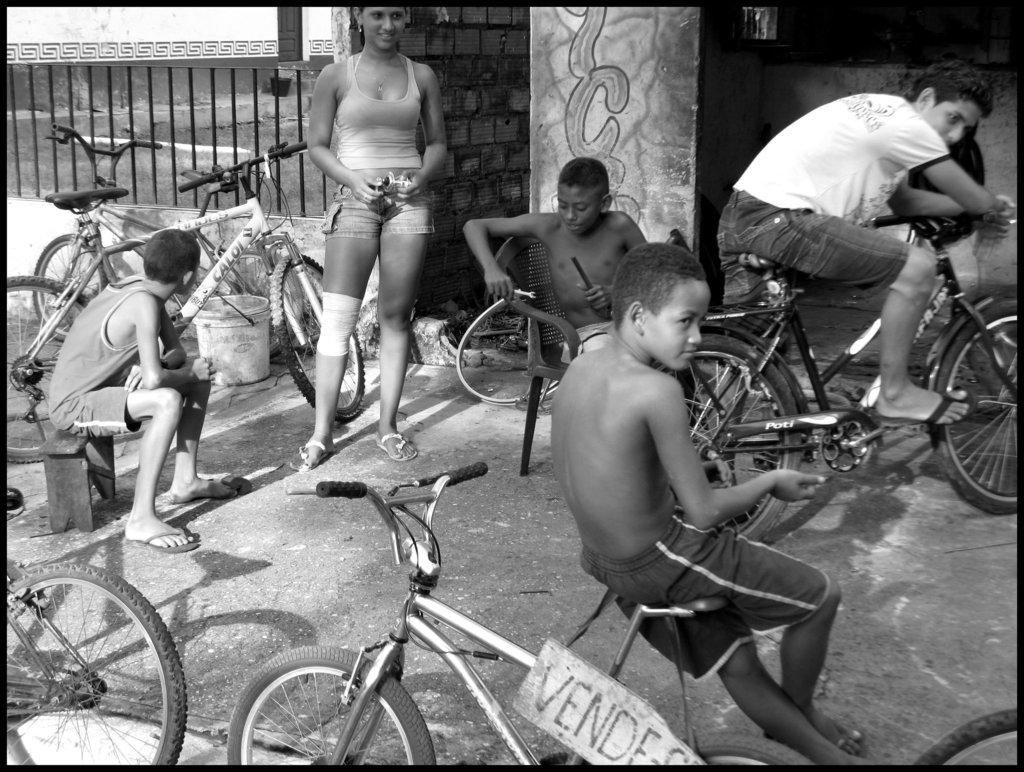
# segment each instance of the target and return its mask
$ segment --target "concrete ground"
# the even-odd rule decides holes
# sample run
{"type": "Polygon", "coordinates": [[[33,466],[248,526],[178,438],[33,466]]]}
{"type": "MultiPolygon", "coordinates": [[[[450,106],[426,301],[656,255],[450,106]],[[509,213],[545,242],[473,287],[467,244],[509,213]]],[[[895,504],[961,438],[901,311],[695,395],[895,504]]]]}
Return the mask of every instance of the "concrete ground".
{"type": "MultiPolygon", "coordinates": [[[[124,544],[121,527],[131,505],[138,439],[134,436],[117,442],[118,495],[112,503],[95,499],[97,530],[46,535],[47,509],[42,464],[7,467],[8,482],[25,493],[26,511],[8,522],[8,555],[30,564],[58,560],[86,561],[123,575],[153,602],[171,629],[183,658],[189,693],[189,731],[181,764],[225,764],[225,731],[238,694],[258,664],[278,653],[305,644],[361,645],[377,640],[390,626],[406,587],[406,571],[391,565],[384,530],[367,502],[288,496],[285,488],[298,477],[285,464],[310,433],[313,415],[282,367],[273,362],[269,379],[255,385],[215,388],[200,452],[201,471],[208,475],[245,474],[256,488],[242,499],[177,506],[158,501],[168,521],[202,533],[202,548],[183,555],[164,555],[124,544]]],[[[776,547],[827,570],[845,593],[819,691],[820,704],[827,712],[867,733],[867,758],[879,764],[909,764],[936,738],[970,718],[1017,704],[1017,515],[990,516],[961,501],[941,474],[925,434],[907,428],[887,435],[883,446],[866,465],[848,474],[833,473],[817,499],[788,511],[787,531],[776,547]]],[[[412,366],[405,390],[400,428],[411,434],[421,454],[410,464],[391,463],[374,445],[378,393],[375,362],[369,362],[365,412],[336,433],[340,453],[306,478],[363,480],[376,487],[478,461],[489,464],[489,475],[449,491],[434,519],[446,567],[437,594],[536,652],[548,637],[564,642],[591,611],[602,591],[577,565],[578,539],[551,472],[548,415],[540,416],[529,477],[517,476],[524,412],[481,404],[466,396],[451,368],[412,366]]],[[[425,714],[441,763],[502,764],[512,760],[466,691],[443,664],[410,646],[404,683],[425,714]]],[[[864,326],[878,308],[874,300],[824,285],[809,291],[802,303],[820,361],[864,326]]],[[[678,728],[678,687],[666,662],[640,643],[622,679],[650,702],[678,728]]],[[[756,732],[713,678],[690,690],[699,732],[756,732]]],[[[625,626],[614,609],[603,616],[573,649],[602,668],[608,664],[625,626]]],[[[525,674],[509,664],[483,663],[482,675],[507,706],[525,674]]],[[[517,719],[542,754],[556,750],[556,743],[517,719]]],[[[872,371],[870,364],[836,387],[855,392],[872,371]]],[[[760,645],[769,667],[777,671],[777,641],[765,638],[760,645]]]]}

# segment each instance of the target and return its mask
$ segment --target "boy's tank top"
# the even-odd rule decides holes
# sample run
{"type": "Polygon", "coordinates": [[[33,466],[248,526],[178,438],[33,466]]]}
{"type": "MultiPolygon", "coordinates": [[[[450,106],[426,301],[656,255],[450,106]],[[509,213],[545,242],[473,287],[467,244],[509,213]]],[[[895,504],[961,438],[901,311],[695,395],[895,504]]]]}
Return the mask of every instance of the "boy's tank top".
{"type": "Polygon", "coordinates": [[[51,412],[70,396],[75,396],[109,386],[120,385],[126,371],[138,359],[138,344],[134,340],[125,347],[115,348],[109,341],[107,327],[111,314],[130,297],[141,292],[150,294],[141,277],[132,277],[117,284],[112,284],[93,299],[77,317],[62,346],[53,375],[49,397],[51,412]]]}
{"type": "Polygon", "coordinates": [[[421,95],[416,82],[411,60],[400,55],[406,64],[408,83],[407,91],[403,99],[392,101],[371,98],[360,90],[355,75],[361,53],[348,58],[348,88],[336,111],[334,132],[336,143],[336,154],[341,163],[351,169],[382,168],[421,168],[422,161],[416,147],[416,128],[420,117],[421,95]]]}

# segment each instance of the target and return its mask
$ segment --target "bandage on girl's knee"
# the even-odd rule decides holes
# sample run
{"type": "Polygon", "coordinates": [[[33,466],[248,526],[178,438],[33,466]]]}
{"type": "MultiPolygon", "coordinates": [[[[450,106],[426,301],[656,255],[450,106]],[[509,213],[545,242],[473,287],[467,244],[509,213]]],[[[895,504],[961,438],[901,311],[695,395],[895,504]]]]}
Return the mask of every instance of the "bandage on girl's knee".
{"type": "Polygon", "coordinates": [[[320,336],[317,347],[318,353],[329,356],[342,356],[348,353],[348,341],[356,327],[362,299],[335,293],[324,292],[323,297],[323,310],[320,336]]]}

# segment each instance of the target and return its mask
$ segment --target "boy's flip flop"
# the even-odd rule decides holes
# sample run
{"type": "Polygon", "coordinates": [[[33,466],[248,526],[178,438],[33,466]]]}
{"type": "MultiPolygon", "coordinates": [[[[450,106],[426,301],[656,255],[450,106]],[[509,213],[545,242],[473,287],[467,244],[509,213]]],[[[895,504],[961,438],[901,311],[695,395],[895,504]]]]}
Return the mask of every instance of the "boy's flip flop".
{"type": "Polygon", "coordinates": [[[192,551],[196,549],[200,546],[200,539],[199,535],[187,529],[182,529],[182,534],[186,536],[187,540],[184,544],[173,546],[162,546],[151,543],[160,538],[181,535],[176,531],[172,531],[155,535],[145,540],[130,539],[126,538],[125,541],[130,544],[134,545],[147,547],[163,553],[180,553],[192,551]]]}
{"type": "Polygon", "coordinates": [[[964,397],[959,399],[948,393],[941,395],[940,402],[929,416],[924,419],[920,419],[905,417],[889,417],[881,414],[876,408],[873,412],[882,426],[891,427],[924,424],[934,427],[950,426],[969,417],[976,407],[976,396],[968,389],[959,389],[964,393],[964,397]],[[953,421],[942,423],[937,423],[946,413],[951,404],[967,403],[968,407],[967,413],[953,421]]]}
{"type": "Polygon", "coordinates": [[[418,454],[416,447],[399,433],[390,433],[377,440],[377,446],[388,455],[391,460],[400,462],[409,461],[415,458],[418,454]],[[393,450],[388,448],[387,443],[390,440],[396,440],[393,450]],[[405,452],[407,448],[410,452],[405,452]]]}
{"type": "Polygon", "coordinates": [[[310,471],[318,467],[325,461],[335,454],[335,449],[328,450],[322,442],[314,439],[309,441],[302,447],[299,450],[296,458],[289,462],[289,467],[298,472],[305,472],[310,471]],[[319,449],[319,454],[311,458],[310,445],[319,449]]]}

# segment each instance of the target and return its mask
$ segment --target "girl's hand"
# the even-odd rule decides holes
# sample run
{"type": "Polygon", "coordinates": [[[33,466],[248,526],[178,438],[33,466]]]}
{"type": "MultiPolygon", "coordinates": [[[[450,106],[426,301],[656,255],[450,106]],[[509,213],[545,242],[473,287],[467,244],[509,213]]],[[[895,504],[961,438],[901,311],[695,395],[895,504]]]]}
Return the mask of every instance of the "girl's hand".
{"type": "Polygon", "coordinates": [[[376,178],[362,175],[355,175],[355,178],[349,187],[355,200],[363,204],[372,204],[378,202],[384,194],[383,186],[379,185],[376,178]]]}

